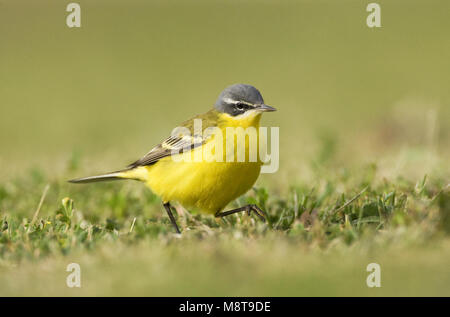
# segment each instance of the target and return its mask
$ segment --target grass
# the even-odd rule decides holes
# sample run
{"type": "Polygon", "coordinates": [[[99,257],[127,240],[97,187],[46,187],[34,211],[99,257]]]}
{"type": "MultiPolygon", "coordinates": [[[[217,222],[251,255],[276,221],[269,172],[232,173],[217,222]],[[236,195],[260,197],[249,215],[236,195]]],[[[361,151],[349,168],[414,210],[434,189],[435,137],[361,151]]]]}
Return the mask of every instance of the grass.
{"type": "Polygon", "coordinates": [[[48,177],[35,170],[21,178],[3,184],[0,188],[0,295],[11,295],[257,295],[449,295],[447,267],[450,243],[449,188],[443,179],[424,178],[415,183],[400,178],[393,182],[376,180],[376,166],[372,165],[361,174],[343,171],[325,179],[315,188],[307,184],[293,186],[283,195],[270,195],[265,187],[256,187],[234,204],[256,203],[268,213],[267,224],[246,215],[233,215],[219,222],[212,216],[188,213],[178,205],[178,220],[183,232],[181,236],[175,234],[158,198],[139,184],[132,182],[99,184],[88,187],[69,185],[60,180],[49,181],[48,177]],[[83,274],[83,287],[77,291],[65,286],[65,266],[72,262],[80,263],[83,274]],[[367,288],[365,266],[373,261],[379,263],[383,271],[383,288],[376,290],[367,288]],[[63,196],[70,191],[71,197],[63,196]]]}

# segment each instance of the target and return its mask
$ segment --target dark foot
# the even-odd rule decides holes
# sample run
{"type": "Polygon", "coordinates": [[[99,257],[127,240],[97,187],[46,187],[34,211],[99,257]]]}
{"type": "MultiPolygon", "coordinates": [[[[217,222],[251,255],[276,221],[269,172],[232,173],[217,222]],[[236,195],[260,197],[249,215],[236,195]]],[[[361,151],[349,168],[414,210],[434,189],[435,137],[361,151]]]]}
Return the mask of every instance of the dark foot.
{"type": "Polygon", "coordinates": [[[249,216],[250,216],[252,211],[253,212],[264,222],[265,222],[265,214],[257,205],[251,204],[242,207],[227,211],[223,212],[217,212],[214,217],[222,217],[230,215],[238,212],[245,211],[246,211],[249,216]]]}
{"type": "Polygon", "coordinates": [[[171,206],[169,202],[165,203],[163,203],[163,205],[171,221],[171,222],[175,229],[177,233],[181,233],[179,229],[175,219],[173,215],[171,210],[171,206]]]}

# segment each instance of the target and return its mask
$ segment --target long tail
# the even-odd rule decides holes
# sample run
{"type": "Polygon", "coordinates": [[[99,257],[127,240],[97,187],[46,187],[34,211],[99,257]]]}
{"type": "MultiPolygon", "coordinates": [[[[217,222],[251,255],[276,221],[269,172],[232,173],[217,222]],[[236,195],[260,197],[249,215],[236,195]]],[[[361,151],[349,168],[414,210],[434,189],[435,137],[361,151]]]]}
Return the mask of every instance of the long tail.
{"type": "Polygon", "coordinates": [[[123,170],[118,171],[100,175],[92,176],[81,178],[70,180],[67,182],[74,183],[86,183],[106,181],[116,180],[129,179],[135,180],[144,181],[144,182],[148,180],[148,169],[144,166],[140,166],[136,167],[130,167],[123,170]]]}
{"type": "Polygon", "coordinates": [[[127,170],[122,170],[124,171],[119,171],[105,174],[101,175],[92,176],[75,179],[70,180],[67,182],[74,183],[88,183],[105,181],[118,180],[130,178],[125,176],[127,170]]]}

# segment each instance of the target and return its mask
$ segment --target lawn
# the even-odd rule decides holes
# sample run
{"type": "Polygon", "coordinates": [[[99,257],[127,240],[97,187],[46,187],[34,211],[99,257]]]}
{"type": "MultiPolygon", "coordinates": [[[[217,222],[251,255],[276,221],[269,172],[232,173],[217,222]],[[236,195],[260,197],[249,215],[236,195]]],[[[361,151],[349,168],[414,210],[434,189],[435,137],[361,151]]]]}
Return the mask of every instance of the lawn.
{"type": "Polygon", "coordinates": [[[79,1],[82,9],[82,28],[70,30],[65,24],[65,3],[49,0],[0,3],[0,274],[0,295],[75,296],[115,295],[184,296],[347,296],[450,295],[450,165],[450,72],[450,42],[446,31],[450,26],[448,1],[381,1],[383,28],[370,30],[365,24],[366,6],[355,0],[339,4],[331,1],[193,1],[189,5],[182,1],[79,1]],[[276,173],[261,175],[253,189],[228,207],[257,203],[269,216],[265,224],[253,216],[235,215],[220,220],[175,206],[182,235],[176,235],[158,197],[136,181],[76,185],[67,183],[68,179],[120,169],[138,158],[171,133],[172,128],[189,117],[208,110],[224,87],[236,82],[251,83],[261,90],[266,102],[279,110],[263,116],[263,125],[280,127],[280,167],[276,173]],[[368,263],[378,263],[381,268],[381,288],[369,288],[366,283],[368,263]],[[66,283],[69,263],[81,265],[81,287],[69,288],[66,283]]]}

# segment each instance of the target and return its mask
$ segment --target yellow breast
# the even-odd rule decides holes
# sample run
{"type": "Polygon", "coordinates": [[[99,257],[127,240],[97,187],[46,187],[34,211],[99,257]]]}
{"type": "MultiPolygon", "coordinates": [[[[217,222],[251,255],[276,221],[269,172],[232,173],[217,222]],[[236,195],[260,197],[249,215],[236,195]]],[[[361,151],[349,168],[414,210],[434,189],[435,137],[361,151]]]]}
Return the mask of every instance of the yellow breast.
{"type": "MultiPolygon", "coordinates": [[[[161,197],[164,202],[171,201],[177,201],[187,208],[192,208],[209,213],[215,213],[225,208],[228,203],[240,196],[250,189],[258,177],[262,163],[257,155],[256,160],[251,161],[254,151],[259,151],[259,127],[260,113],[236,119],[225,114],[222,114],[217,125],[224,137],[221,141],[214,135],[204,145],[196,148],[189,153],[190,160],[179,156],[166,157],[152,165],[138,168],[136,172],[140,174],[152,191],[161,197]],[[227,143],[227,128],[239,128],[254,128],[254,132],[244,131],[245,143],[239,141],[240,135],[233,137],[232,148],[227,143]],[[213,161],[207,156],[217,154],[215,146],[222,142],[224,148],[221,161],[213,161]],[[236,162],[240,154],[245,156],[244,162],[236,162]],[[252,147],[252,139],[256,136],[256,148],[252,147]],[[230,162],[230,156],[234,156],[234,160],[230,162]],[[199,156],[203,159],[198,160],[199,156]]],[[[228,131],[230,136],[230,129],[228,131]]]]}

